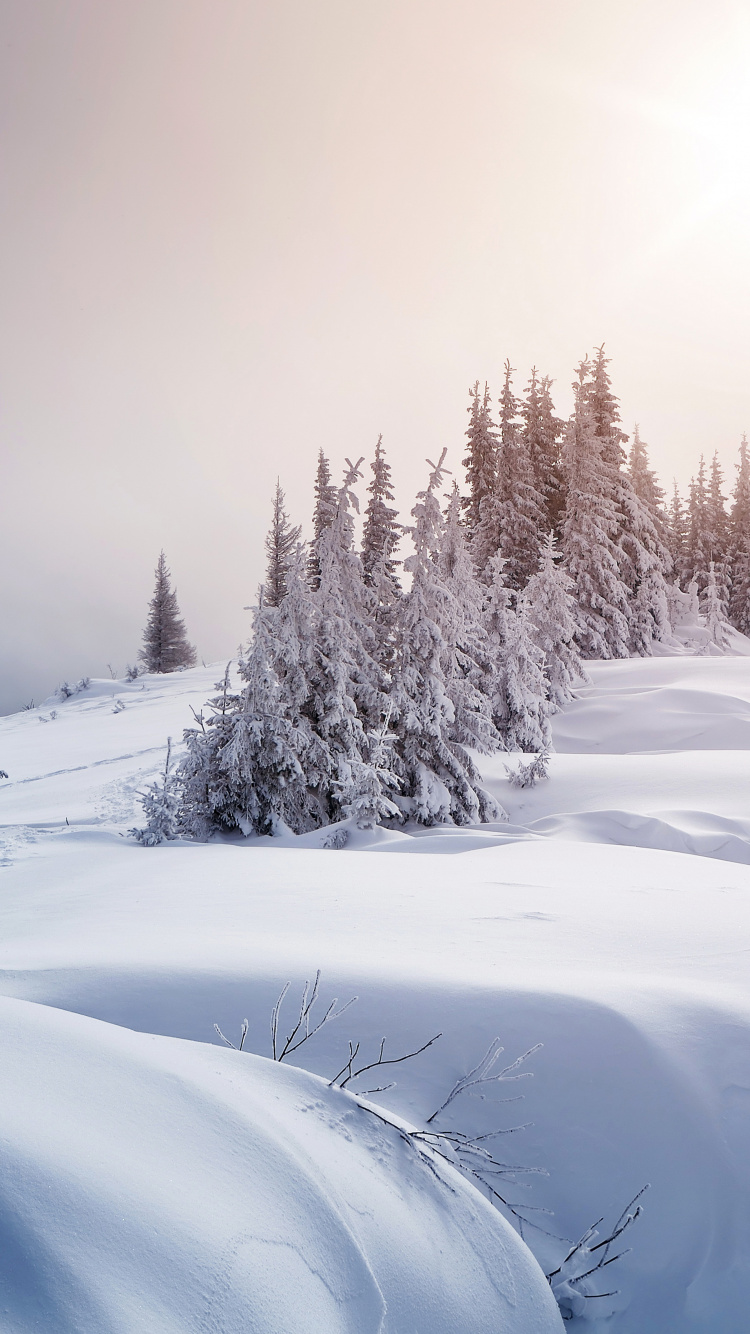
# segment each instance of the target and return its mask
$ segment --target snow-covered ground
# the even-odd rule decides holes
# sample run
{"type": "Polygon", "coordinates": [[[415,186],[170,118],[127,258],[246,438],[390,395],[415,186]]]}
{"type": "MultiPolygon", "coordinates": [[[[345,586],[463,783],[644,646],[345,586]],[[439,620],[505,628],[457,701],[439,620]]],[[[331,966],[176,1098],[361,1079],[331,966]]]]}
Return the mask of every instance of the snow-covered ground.
{"type": "Polygon", "coordinates": [[[359,1002],[294,1057],[317,1076],[335,1075],[353,1038],[373,1057],[384,1033],[395,1055],[443,1032],[437,1044],[396,1070],[397,1087],[369,1099],[419,1126],[498,1034],[510,1060],[537,1042],[545,1044],[526,1063],[534,1078],[455,1100],[445,1122],[472,1135],[532,1123],[499,1141],[505,1162],[543,1169],[503,1188],[545,1231],[523,1230],[545,1270],[601,1215],[609,1226],[646,1181],[645,1213],[622,1240],[633,1252],[607,1269],[597,1291],[620,1294],[587,1302],[590,1327],[641,1334],[738,1334],[746,1329],[750,1268],[750,658],[664,658],[592,665],[592,683],[557,721],[549,779],[530,791],[510,788],[501,759],[482,764],[510,822],[482,828],[355,834],[343,850],[322,850],[318,834],[299,840],[232,840],[145,849],[123,836],[139,816],[137,793],[162,764],[167,734],[177,740],[221,673],[217,667],[128,683],[99,682],[68,700],[0,721],[2,855],[0,981],[5,1076],[0,1128],[10,1167],[0,1185],[0,1271],[8,1330],[223,1330],[544,1331],[560,1327],[543,1276],[506,1228],[469,1187],[436,1178],[399,1136],[313,1076],[216,1047],[215,1021],[234,1041],[248,1016],[247,1050],[268,1056],[270,1009],[287,978],[294,994],[321,967],[323,1001],[357,995],[359,1002]]]}

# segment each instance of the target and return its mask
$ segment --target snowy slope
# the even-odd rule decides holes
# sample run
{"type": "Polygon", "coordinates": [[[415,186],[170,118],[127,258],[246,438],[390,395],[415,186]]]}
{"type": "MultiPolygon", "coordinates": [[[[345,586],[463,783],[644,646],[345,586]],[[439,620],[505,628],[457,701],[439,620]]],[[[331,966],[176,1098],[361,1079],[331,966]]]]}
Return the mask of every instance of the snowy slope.
{"type": "Polygon", "coordinates": [[[527,793],[509,788],[501,762],[485,762],[485,772],[512,818],[509,826],[360,836],[342,851],[320,851],[313,836],[289,843],[241,839],[145,850],[121,836],[137,816],[136,791],[163,761],[166,735],[178,737],[221,673],[216,667],[123,686],[105,681],[61,705],[47,724],[31,713],[0,721],[0,763],[11,775],[0,787],[6,867],[2,873],[1,992],[149,1033],[210,1043],[215,1021],[233,1037],[247,1014],[251,1050],[267,1055],[269,1010],[287,977],[297,986],[322,966],[326,997],[359,995],[357,1006],[304,1050],[304,1065],[330,1078],[351,1037],[373,1051],[385,1032],[392,1050],[411,1049],[442,1029],[440,1042],[397,1072],[398,1087],[378,1100],[419,1125],[498,1033],[512,1058],[538,1041],[545,1044],[529,1063],[534,1078],[504,1091],[525,1094],[519,1105],[463,1098],[455,1110],[455,1126],[473,1134],[533,1122],[507,1139],[507,1161],[550,1171],[518,1180],[512,1200],[554,1211],[540,1218],[559,1241],[527,1229],[526,1235],[546,1268],[602,1213],[609,1224],[647,1180],[646,1212],[628,1237],[633,1253],[605,1272],[619,1296],[590,1306],[605,1329],[641,1334],[745,1331],[750,1201],[750,894],[747,754],[733,741],[750,709],[750,660],[668,658],[593,665],[591,685],[558,721],[550,781],[527,793]]]}
{"type": "Polygon", "coordinates": [[[53,1009],[5,999],[0,1006],[4,1092],[0,1112],[4,1167],[0,1189],[0,1278],[4,1331],[129,1331],[145,1334],[215,1330],[227,1334],[349,1334],[419,1334],[478,1334],[491,1328],[501,1334],[550,1334],[562,1328],[554,1300],[530,1254],[497,1212],[448,1165],[434,1173],[398,1133],[367,1113],[353,1097],[300,1070],[217,1048],[136,1034],[53,1009]]]}

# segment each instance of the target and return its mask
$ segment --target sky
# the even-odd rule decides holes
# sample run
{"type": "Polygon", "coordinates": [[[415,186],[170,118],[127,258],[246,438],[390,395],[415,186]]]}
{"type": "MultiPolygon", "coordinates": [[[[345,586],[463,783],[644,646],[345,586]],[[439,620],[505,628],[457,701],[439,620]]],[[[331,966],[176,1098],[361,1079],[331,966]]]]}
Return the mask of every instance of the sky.
{"type": "Polygon", "coordinates": [[[749,429],[748,336],[750,281],[750,3],[670,0],[217,0],[0,0],[0,713],[43,699],[62,679],[122,673],[138,652],[159,551],[165,549],[189,633],[205,662],[230,657],[247,637],[276,476],[307,536],[317,451],[324,448],[338,477],[345,457],[369,459],[381,431],[404,515],[441,449],[460,481],[469,386],[478,378],[499,395],[506,357],[521,393],[532,365],[554,378],[557,411],[568,415],[574,365],[604,341],[626,431],[637,421],[663,482],[686,485],[701,454],[718,453],[731,486],[741,433],[749,429]]]}

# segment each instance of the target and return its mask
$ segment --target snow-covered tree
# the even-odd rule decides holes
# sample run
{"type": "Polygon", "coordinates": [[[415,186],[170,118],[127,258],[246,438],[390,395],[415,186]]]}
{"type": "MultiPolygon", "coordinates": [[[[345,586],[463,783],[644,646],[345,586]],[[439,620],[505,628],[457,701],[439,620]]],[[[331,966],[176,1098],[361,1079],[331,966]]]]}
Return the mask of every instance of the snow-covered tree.
{"type": "Polygon", "coordinates": [[[737,466],[738,474],[734,490],[730,524],[730,548],[732,577],[729,610],[730,622],[745,635],[750,635],[750,456],[748,452],[747,438],[744,434],[740,446],[740,459],[737,466]]]}
{"type": "Polygon", "coordinates": [[[321,447],[318,456],[318,462],[314,487],[315,501],[313,516],[313,537],[311,541],[308,562],[308,576],[311,589],[316,590],[320,585],[320,565],[318,551],[318,543],[323,532],[333,521],[337,500],[337,489],[331,480],[330,465],[321,447]]]}
{"type": "Polygon", "coordinates": [[[181,783],[179,774],[175,768],[172,754],[171,737],[167,743],[167,749],[164,769],[159,780],[153,782],[142,796],[142,807],[147,820],[143,828],[133,828],[129,832],[141,845],[149,847],[157,846],[166,841],[172,841],[179,837],[182,831],[181,814],[181,783]]]}
{"type": "Polygon", "coordinates": [[[530,440],[518,419],[521,408],[512,391],[512,369],[506,360],[504,385],[500,401],[500,434],[498,454],[497,488],[499,504],[499,553],[504,561],[504,576],[507,586],[513,590],[522,590],[537,567],[539,544],[548,525],[545,495],[539,491],[530,453],[530,440]]]}
{"type": "Polygon", "coordinates": [[[685,550],[685,568],[683,579],[688,581],[696,580],[701,591],[705,587],[711,556],[710,520],[708,488],[705,461],[701,455],[697,475],[690,481],[687,520],[687,528],[685,550]]]}
{"type": "Polygon", "coordinates": [[[155,573],[155,591],[150,603],[147,623],[143,636],[143,648],[138,655],[148,672],[167,673],[180,669],[194,666],[196,661],[196,650],[188,642],[184,622],[180,616],[176,593],[170,586],[171,575],[166,563],[165,553],[161,551],[155,573]]]}
{"type": "Polygon", "coordinates": [[[641,439],[638,423],[634,427],[628,461],[628,473],[634,490],[638,498],[651,514],[661,537],[665,537],[666,517],[664,503],[664,490],[659,484],[655,473],[650,466],[647,446],[641,439]]]}
{"type": "Polygon", "coordinates": [[[436,465],[431,463],[428,486],[420,492],[412,512],[414,552],[405,562],[405,568],[412,576],[412,587],[399,605],[397,650],[391,689],[392,710],[391,727],[395,737],[396,771],[401,781],[401,796],[396,800],[405,814],[427,825],[444,822],[467,824],[498,817],[499,809],[493,798],[482,788],[479,773],[464,746],[455,740],[456,710],[446,681],[445,662],[451,651],[451,629],[458,620],[454,597],[437,567],[444,534],[444,522],[437,494],[443,482],[445,449],[436,465]]]}
{"type": "Polygon", "coordinates": [[[387,461],[380,436],[377,443],[374,460],[371,465],[373,476],[368,488],[370,498],[365,511],[361,557],[364,582],[372,597],[372,613],[376,629],[376,642],[373,653],[384,668],[390,664],[393,651],[393,628],[395,607],[401,595],[401,586],[396,572],[399,564],[394,555],[400,541],[401,527],[397,521],[397,510],[387,503],[394,500],[390,466],[387,461]]]}
{"type": "Polygon", "coordinates": [[[503,558],[498,554],[489,562],[492,582],[487,610],[487,652],[491,667],[488,684],[493,721],[506,749],[513,751],[536,752],[549,747],[551,742],[549,722],[550,704],[547,682],[544,673],[544,653],[535,640],[525,597],[518,598],[514,609],[509,604],[509,591],[505,583],[503,558]]]}
{"type": "Polygon", "coordinates": [[[531,463],[537,495],[542,498],[547,529],[557,533],[561,522],[565,498],[560,443],[564,428],[563,422],[555,416],[551,395],[551,380],[547,377],[539,378],[536,368],[532,368],[531,375],[520,410],[523,421],[523,439],[526,451],[531,463]]]}
{"type": "Polygon", "coordinates": [[[713,456],[708,489],[708,546],[710,559],[714,562],[716,580],[722,602],[727,605],[730,594],[731,565],[730,558],[730,521],[726,509],[726,501],[723,491],[723,474],[716,451],[713,456]]]}
{"type": "Polygon", "coordinates": [[[726,614],[726,604],[722,596],[722,588],[716,575],[715,564],[712,560],[709,564],[706,584],[703,595],[701,608],[711,640],[718,648],[723,650],[728,646],[730,629],[726,614]]]}
{"type": "Polygon", "coordinates": [[[687,563],[688,533],[688,518],[686,509],[675,480],[673,484],[673,493],[667,515],[667,541],[672,561],[673,573],[680,585],[685,581],[689,583],[687,563]]]}
{"type": "Polygon", "coordinates": [[[497,439],[492,421],[489,388],[486,383],[482,394],[476,381],[470,393],[470,404],[468,410],[470,419],[467,431],[467,453],[463,461],[470,493],[462,501],[465,512],[465,520],[469,535],[473,536],[480,522],[482,501],[495,492],[497,461],[497,439]]]}
{"type": "Polygon", "coordinates": [[[272,523],[265,540],[267,565],[263,599],[268,607],[277,607],[287,593],[287,579],[295,551],[300,538],[301,529],[290,525],[284,502],[284,493],[277,478],[273,504],[272,523]]]}
{"type": "MultiPolygon", "coordinates": [[[[613,473],[620,465],[611,461],[621,447],[618,438],[598,434],[589,387],[590,363],[585,359],[579,366],[573,387],[575,400],[574,414],[567,427],[563,448],[563,462],[567,486],[566,507],[563,526],[563,548],[567,570],[574,583],[575,597],[576,640],[584,658],[613,658],[630,656],[629,590],[621,578],[622,550],[620,545],[621,519],[613,473]]],[[[600,409],[600,420],[607,421],[600,409]]]]}
{"type": "Polygon", "coordinates": [[[586,684],[589,680],[575,642],[576,624],[572,581],[559,561],[554,535],[550,531],[543,545],[539,570],[530,580],[524,593],[523,600],[527,613],[531,636],[544,655],[543,668],[546,679],[549,698],[553,709],[558,709],[571,700],[575,686],[586,684]]]}

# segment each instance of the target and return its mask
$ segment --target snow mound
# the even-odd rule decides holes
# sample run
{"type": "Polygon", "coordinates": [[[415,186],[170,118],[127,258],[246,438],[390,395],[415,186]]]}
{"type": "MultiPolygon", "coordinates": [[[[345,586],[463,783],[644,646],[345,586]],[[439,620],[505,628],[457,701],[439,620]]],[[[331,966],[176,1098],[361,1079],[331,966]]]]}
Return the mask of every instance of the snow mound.
{"type": "Polygon", "coordinates": [[[681,657],[587,663],[592,684],[577,691],[576,699],[553,720],[553,745],[559,753],[587,753],[630,754],[660,751],[750,750],[750,665],[746,658],[707,658],[681,657]]]}
{"type": "Polygon", "coordinates": [[[174,1039],[149,1036],[21,1000],[1,1001],[4,1094],[0,1110],[4,1165],[0,1189],[0,1272],[5,1330],[20,1334],[41,1329],[67,1334],[84,1330],[171,1334],[213,1330],[228,1334],[359,1334],[553,1334],[564,1327],[546,1281],[524,1244],[475,1189],[444,1164],[432,1172],[395,1127],[385,1125],[348,1094],[330,1089],[319,1077],[260,1058],[174,1039]]]}

